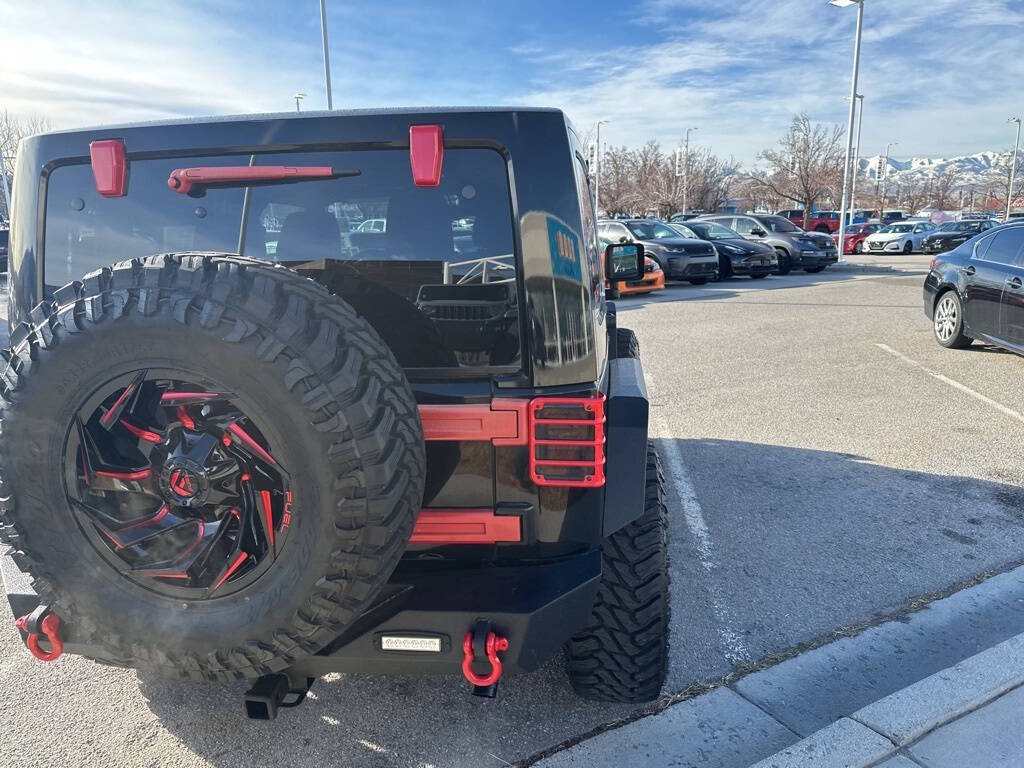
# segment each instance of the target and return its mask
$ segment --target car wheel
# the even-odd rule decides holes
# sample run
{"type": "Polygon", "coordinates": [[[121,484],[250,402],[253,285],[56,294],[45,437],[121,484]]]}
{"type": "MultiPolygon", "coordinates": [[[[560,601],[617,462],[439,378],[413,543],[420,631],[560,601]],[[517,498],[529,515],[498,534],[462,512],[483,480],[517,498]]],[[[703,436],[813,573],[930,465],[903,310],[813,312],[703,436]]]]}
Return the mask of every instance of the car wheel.
{"type": "Polygon", "coordinates": [[[908,255],[912,254],[914,250],[913,242],[910,240],[908,240],[903,249],[903,254],[908,255]]]}
{"type": "Polygon", "coordinates": [[[708,279],[703,277],[699,278],[693,278],[688,281],[693,285],[703,285],[707,283],[708,279]]]}
{"type": "Polygon", "coordinates": [[[862,241],[857,241],[854,246],[854,254],[862,254],[864,250],[862,241]]]}
{"type": "Polygon", "coordinates": [[[571,683],[577,694],[588,699],[610,702],[641,703],[655,700],[660,693],[668,669],[669,587],[667,565],[667,513],[664,476],[660,460],[652,444],[647,444],[645,507],[640,517],[605,539],[602,556],[603,566],[598,594],[588,624],[567,643],[567,667],[571,683]]]}
{"type": "Polygon", "coordinates": [[[727,257],[719,255],[719,279],[727,279],[732,276],[732,269],[731,262],[727,257]]]}
{"type": "Polygon", "coordinates": [[[792,268],[792,263],[790,253],[784,248],[780,247],[776,247],[778,265],[775,271],[775,273],[781,276],[789,273],[792,268]]]}
{"type": "Polygon", "coordinates": [[[963,332],[963,312],[962,303],[959,296],[955,290],[951,289],[940,295],[935,307],[933,323],[934,334],[937,341],[941,346],[948,348],[965,348],[974,341],[963,332]]]}
{"type": "Polygon", "coordinates": [[[421,506],[426,463],[420,419],[409,382],[385,343],[349,304],[292,270],[225,254],[157,256],[118,263],[60,288],[13,331],[0,386],[0,539],[11,546],[16,563],[31,574],[41,601],[55,606],[93,657],[178,676],[226,681],[275,673],[328,645],[370,605],[400,561],[421,506]]]}

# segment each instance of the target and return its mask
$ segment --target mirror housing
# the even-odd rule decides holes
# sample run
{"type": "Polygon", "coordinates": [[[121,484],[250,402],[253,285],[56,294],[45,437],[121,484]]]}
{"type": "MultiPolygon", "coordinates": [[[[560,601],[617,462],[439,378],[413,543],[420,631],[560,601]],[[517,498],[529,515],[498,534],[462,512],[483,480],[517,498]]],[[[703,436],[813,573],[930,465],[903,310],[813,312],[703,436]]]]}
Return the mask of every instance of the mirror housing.
{"type": "Polygon", "coordinates": [[[764,237],[766,233],[763,229],[757,228],[752,229],[750,234],[757,237],[764,237]]]}
{"type": "Polygon", "coordinates": [[[605,249],[604,255],[605,277],[613,285],[621,281],[632,281],[640,279],[644,273],[644,246],[639,243],[611,243],[605,249]]]}

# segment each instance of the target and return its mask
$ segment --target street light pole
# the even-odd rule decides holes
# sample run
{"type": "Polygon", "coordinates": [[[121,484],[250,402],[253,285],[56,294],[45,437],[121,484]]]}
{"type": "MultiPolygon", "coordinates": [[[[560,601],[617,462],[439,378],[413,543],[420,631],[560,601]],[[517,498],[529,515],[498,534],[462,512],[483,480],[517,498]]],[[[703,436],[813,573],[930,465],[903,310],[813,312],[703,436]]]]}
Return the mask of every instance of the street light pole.
{"type": "Polygon", "coordinates": [[[856,201],[855,194],[857,178],[859,174],[860,145],[863,110],[863,101],[864,97],[861,93],[855,97],[859,102],[857,122],[857,136],[853,161],[852,176],[850,184],[850,198],[851,224],[854,217],[852,212],[856,210],[856,201]]]}
{"type": "Polygon", "coordinates": [[[852,150],[854,122],[855,115],[863,15],[863,0],[829,0],[830,4],[839,7],[846,7],[857,4],[857,14],[851,87],[849,99],[850,105],[846,135],[847,140],[846,145],[842,193],[839,222],[838,251],[838,261],[843,263],[848,198],[850,162],[852,150]]]}
{"type": "Polygon", "coordinates": [[[1017,126],[1013,157],[1010,178],[1007,193],[1006,209],[1004,222],[1009,220],[1014,181],[1017,163],[1017,155],[1021,130],[1021,118],[1017,117],[1011,117],[1006,122],[1015,122],[1017,126]]]}
{"type": "Polygon", "coordinates": [[[596,205],[595,215],[599,215],[600,207],[600,200],[599,196],[600,188],[601,152],[600,129],[602,124],[606,124],[610,121],[606,119],[601,119],[597,121],[597,128],[595,152],[595,207],[596,205]]]}
{"type": "Polygon", "coordinates": [[[294,95],[296,110],[298,112],[300,112],[300,100],[305,98],[306,94],[301,92],[294,95]]]}
{"type": "Polygon", "coordinates": [[[688,210],[688,192],[689,170],[689,154],[688,149],[690,132],[698,130],[698,127],[688,127],[685,132],[683,169],[684,173],[683,180],[683,208],[682,213],[686,214],[688,210]]]}
{"type": "Polygon", "coordinates": [[[326,0],[320,0],[320,9],[322,32],[322,36],[324,67],[327,101],[327,107],[329,111],[333,109],[328,48],[327,19],[326,21],[326,0]]]}

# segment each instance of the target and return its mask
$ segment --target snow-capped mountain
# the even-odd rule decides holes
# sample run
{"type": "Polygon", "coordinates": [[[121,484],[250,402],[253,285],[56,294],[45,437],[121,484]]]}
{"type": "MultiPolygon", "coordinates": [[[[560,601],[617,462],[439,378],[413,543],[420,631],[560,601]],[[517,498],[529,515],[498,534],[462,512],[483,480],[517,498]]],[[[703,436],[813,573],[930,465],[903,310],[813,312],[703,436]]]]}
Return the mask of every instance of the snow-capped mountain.
{"type": "MultiPolygon", "coordinates": [[[[882,172],[883,177],[898,182],[905,180],[933,178],[941,176],[955,169],[960,184],[987,184],[1000,175],[1006,174],[1013,155],[1012,151],[998,152],[989,150],[970,155],[949,158],[917,157],[903,160],[888,158],[887,170],[882,172]]],[[[885,156],[877,155],[870,157],[862,157],[859,164],[861,175],[865,174],[869,180],[874,180],[884,164],[885,156]]],[[[1024,149],[1018,153],[1018,170],[1024,161],[1024,149]]]]}

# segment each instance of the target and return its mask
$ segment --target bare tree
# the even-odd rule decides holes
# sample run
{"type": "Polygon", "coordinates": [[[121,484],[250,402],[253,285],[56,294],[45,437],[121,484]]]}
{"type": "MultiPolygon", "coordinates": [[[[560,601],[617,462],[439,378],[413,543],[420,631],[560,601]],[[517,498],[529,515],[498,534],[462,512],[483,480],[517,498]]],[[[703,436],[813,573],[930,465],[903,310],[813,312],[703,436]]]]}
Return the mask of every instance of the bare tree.
{"type": "Polygon", "coordinates": [[[913,215],[922,208],[929,202],[930,188],[924,179],[917,177],[909,177],[899,186],[899,195],[902,201],[903,207],[913,215]]]}
{"type": "Polygon", "coordinates": [[[624,146],[608,148],[603,154],[601,161],[601,181],[599,193],[598,209],[607,215],[612,216],[631,212],[632,202],[635,198],[635,177],[633,173],[631,152],[624,146]]]}
{"type": "Polygon", "coordinates": [[[689,205],[691,209],[714,212],[727,201],[738,178],[739,163],[732,157],[727,161],[716,156],[707,148],[691,151],[689,167],[689,205]]]}
{"type": "Polygon", "coordinates": [[[961,172],[954,166],[950,166],[945,172],[937,176],[932,187],[932,192],[934,207],[940,210],[947,210],[954,207],[954,191],[960,187],[961,179],[961,172]]]}
{"type": "Polygon", "coordinates": [[[805,210],[804,225],[815,203],[826,198],[834,199],[842,183],[843,148],[841,143],[846,131],[839,125],[829,126],[813,122],[805,112],[794,116],[788,132],[780,138],[777,149],[765,149],[757,156],[769,166],[766,174],[748,174],[745,178],[754,187],[760,186],[768,188],[777,196],[803,205],[805,210]]]}
{"type": "MultiPolygon", "coordinates": [[[[3,164],[7,172],[7,180],[9,187],[13,181],[13,173],[18,151],[19,143],[21,139],[50,129],[50,121],[45,117],[38,115],[31,115],[21,118],[17,117],[5,108],[0,114],[0,155],[3,159],[3,164]]],[[[0,193],[0,213],[4,219],[10,219],[10,212],[6,210],[5,197],[0,193]]]]}

